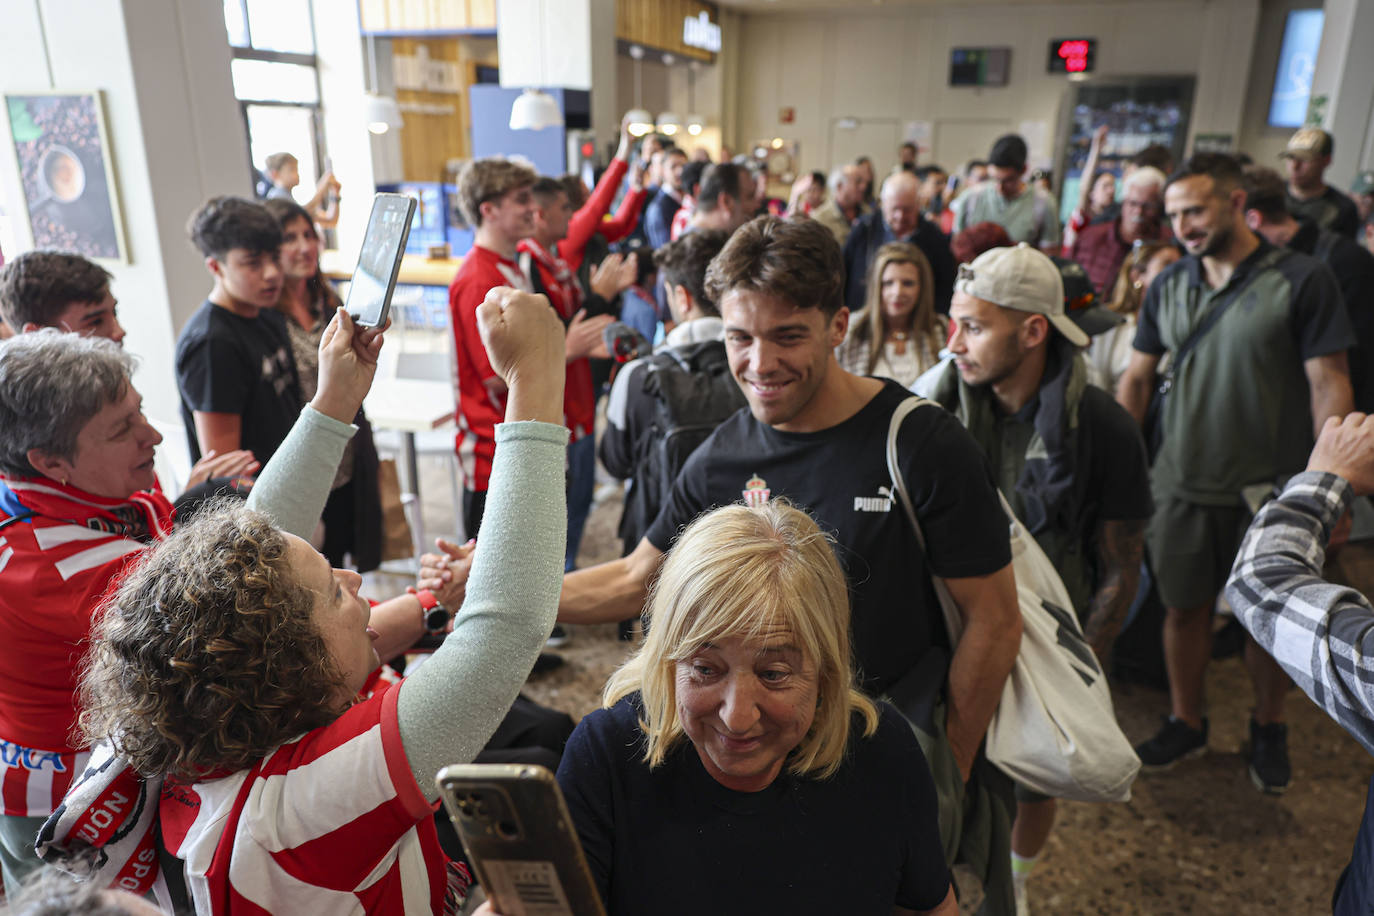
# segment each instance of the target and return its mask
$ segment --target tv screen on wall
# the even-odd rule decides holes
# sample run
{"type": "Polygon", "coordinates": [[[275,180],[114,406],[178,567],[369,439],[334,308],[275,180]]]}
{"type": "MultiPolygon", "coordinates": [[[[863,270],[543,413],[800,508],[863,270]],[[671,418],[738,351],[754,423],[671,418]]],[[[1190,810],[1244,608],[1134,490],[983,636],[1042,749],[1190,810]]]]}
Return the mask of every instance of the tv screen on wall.
{"type": "Polygon", "coordinates": [[[1287,15],[1269,111],[1268,122],[1270,126],[1296,128],[1305,122],[1317,55],[1323,27],[1324,14],[1321,9],[1292,10],[1287,15]]]}
{"type": "Polygon", "coordinates": [[[1007,47],[989,48],[955,48],[951,50],[949,86],[1006,86],[1009,79],[1011,49],[1007,47]]]}

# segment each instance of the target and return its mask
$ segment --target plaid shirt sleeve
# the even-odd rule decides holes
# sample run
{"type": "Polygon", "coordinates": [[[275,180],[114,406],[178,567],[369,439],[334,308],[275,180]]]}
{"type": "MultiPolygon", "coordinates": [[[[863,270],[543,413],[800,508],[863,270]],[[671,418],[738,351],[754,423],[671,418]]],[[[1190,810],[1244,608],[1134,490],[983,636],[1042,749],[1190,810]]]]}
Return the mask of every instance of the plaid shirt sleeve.
{"type": "Polygon", "coordinates": [[[1246,535],[1224,594],[1244,626],[1308,695],[1359,742],[1374,754],[1374,609],[1366,597],[1352,588],[1327,582],[1321,576],[1328,539],[1335,524],[1349,508],[1355,495],[1348,483],[1336,475],[1320,472],[1305,472],[1293,477],[1280,496],[1263,507],[1246,535]]]}

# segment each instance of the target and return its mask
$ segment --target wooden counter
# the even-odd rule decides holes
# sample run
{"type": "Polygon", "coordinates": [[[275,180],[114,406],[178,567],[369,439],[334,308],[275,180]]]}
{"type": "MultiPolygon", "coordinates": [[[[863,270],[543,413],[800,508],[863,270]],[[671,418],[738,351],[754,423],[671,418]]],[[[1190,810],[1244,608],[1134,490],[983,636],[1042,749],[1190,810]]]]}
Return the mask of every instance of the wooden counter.
{"type": "MultiPolygon", "coordinates": [[[[448,287],[462,263],[462,258],[431,259],[422,255],[408,254],[403,257],[397,284],[407,284],[448,287]]],[[[355,261],[336,250],[326,250],[321,252],[320,260],[323,271],[332,280],[350,280],[353,272],[355,261]]]]}

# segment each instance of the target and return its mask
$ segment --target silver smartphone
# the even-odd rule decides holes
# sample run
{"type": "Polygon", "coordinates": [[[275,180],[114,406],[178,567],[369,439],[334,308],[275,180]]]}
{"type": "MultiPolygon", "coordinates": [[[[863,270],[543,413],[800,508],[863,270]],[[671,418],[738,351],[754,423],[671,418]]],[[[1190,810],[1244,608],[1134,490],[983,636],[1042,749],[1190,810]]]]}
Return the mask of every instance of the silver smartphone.
{"type": "Polygon", "coordinates": [[[388,320],[390,306],[416,206],[416,200],[408,195],[379,193],[375,197],[357,264],[350,283],[345,308],[358,324],[368,327],[383,327],[388,320]]]}
{"type": "Polygon", "coordinates": [[[436,777],[436,784],[488,899],[502,916],[605,916],[600,895],[591,877],[572,820],[553,774],[542,766],[512,764],[470,764],[445,767],[436,777]]]}

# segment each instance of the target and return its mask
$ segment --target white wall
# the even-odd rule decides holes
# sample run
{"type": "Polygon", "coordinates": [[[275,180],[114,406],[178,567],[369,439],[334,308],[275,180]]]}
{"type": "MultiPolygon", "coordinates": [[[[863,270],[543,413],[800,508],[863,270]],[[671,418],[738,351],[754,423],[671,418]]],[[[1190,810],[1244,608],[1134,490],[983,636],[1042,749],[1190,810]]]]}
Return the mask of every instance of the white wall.
{"type": "MultiPolygon", "coordinates": [[[[6,0],[0,37],[0,92],[101,90],[130,264],[110,266],[113,289],[128,336],[125,345],[142,359],[136,382],[151,417],[176,423],[179,403],[172,364],[175,335],[209,290],[210,283],[201,260],[185,237],[185,219],[208,195],[227,193],[250,194],[245,137],[229,76],[229,54],[220,4],[149,0],[126,4],[115,0],[6,0]]],[[[32,248],[7,119],[0,121],[0,193],[16,248],[10,255],[32,248]]]]}
{"type": "Polygon", "coordinates": [[[953,169],[969,158],[984,157],[994,138],[1028,121],[1046,123],[1050,144],[1070,85],[1064,76],[1046,73],[1047,50],[1052,37],[1097,37],[1097,76],[1104,81],[1110,76],[1195,75],[1198,83],[1191,132],[1239,134],[1252,42],[1259,15],[1259,0],[1142,0],[1136,3],[1088,5],[948,6],[786,15],[757,14],[743,17],[740,33],[737,144],[777,136],[800,141],[800,168],[825,170],[835,158],[850,158],[852,141],[832,127],[839,118],[859,118],[859,145],[867,146],[881,173],[893,164],[906,122],[921,120],[933,123],[933,150],[928,159],[953,169]],[[954,88],[948,86],[949,53],[953,47],[1012,47],[1010,84],[1000,88],[954,88]],[[795,124],[778,123],[781,107],[796,108],[795,124]]]}

